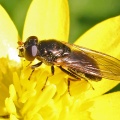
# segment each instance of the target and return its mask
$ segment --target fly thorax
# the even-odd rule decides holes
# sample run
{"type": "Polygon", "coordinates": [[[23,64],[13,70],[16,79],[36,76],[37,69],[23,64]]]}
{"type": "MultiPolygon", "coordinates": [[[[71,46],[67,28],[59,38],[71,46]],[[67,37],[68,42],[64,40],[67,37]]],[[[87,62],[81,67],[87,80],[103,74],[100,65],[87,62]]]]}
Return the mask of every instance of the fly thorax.
{"type": "Polygon", "coordinates": [[[53,40],[46,40],[40,41],[38,47],[39,53],[37,57],[37,58],[46,64],[51,64],[49,65],[54,64],[55,61],[57,61],[55,60],[62,57],[68,54],[70,50],[69,49],[67,46],[60,42],[52,39],[53,40]]]}

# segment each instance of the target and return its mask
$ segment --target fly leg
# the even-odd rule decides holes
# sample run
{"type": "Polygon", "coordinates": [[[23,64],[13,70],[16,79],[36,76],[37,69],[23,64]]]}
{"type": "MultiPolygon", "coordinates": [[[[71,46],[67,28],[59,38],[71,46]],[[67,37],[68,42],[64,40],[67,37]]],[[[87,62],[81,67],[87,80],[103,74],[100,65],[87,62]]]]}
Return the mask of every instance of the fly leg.
{"type": "Polygon", "coordinates": [[[92,89],[94,90],[94,88],[91,83],[89,82],[89,79],[87,79],[87,77],[82,76],[82,74],[80,75],[77,74],[77,73],[74,73],[71,71],[71,69],[68,69],[68,70],[64,69],[64,68],[62,68],[62,66],[58,66],[65,73],[74,78],[73,79],[72,78],[68,78],[68,92],[69,92],[69,94],[71,95],[70,93],[70,81],[78,81],[78,80],[81,80],[82,77],[85,81],[88,82],[92,89]],[[75,78],[75,79],[74,79],[75,78]]]}
{"type": "Polygon", "coordinates": [[[43,62],[40,62],[36,64],[31,66],[32,71],[28,79],[29,81],[32,75],[35,70],[35,68],[39,67],[42,63],[43,62]]]}
{"type": "Polygon", "coordinates": [[[75,74],[70,71],[65,69],[60,66],[58,66],[63,72],[76,79],[77,80],[81,79],[79,78],[81,77],[77,76],[77,74],[75,74]]]}
{"type": "MultiPolygon", "coordinates": [[[[88,81],[91,80],[91,78],[97,79],[95,80],[98,81],[102,78],[92,76],[88,74],[84,74],[86,75],[82,74],[78,76],[78,78],[75,78],[79,80],[81,78],[82,78],[87,82],[89,82],[88,83],[94,91],[94,88],[90,82],[88,81]]],[[[71,72],[75,72],[70,69],[69,70],[71,72]]],[[[73,81],[75,81],[75,79],[70,79],[73,81]]],[[[77,73],[73,73],[76,75],[77,76],[77,73]]]]}
{"type": "Polygon", "coordinates": [[[68,77],[68,92],[71,97],[70,88],[70,79],[68,77]]]}
{"type": "Polygon", "coordinates": [[[54,70],[55,72],[54,67],[54,66],[51,66],[51,74],[54,75],[54,70]]]}
{"type": "Polygon", "coordinates": [[[6,120],[10,118],[10,116],[8,115],[3,115],[5,116],[0,116],[0,118],[6,119],[6,120]]]}
{"type": "MultiPolygon", "coordinates": [[[[47,81],[50,76],[47,76],[46,80],[42,89],[42,92],[45,87],[47,82],[47,81]]],[[[55,72],[54,67],[54,66],[51,66],[51,74],[54,75],[54,70],[55,72]]]]}
{"type": "Polygon", "coordinates": [[[70,91],[70,81],[76,81],[80,80],[80,77],[73,73],[65,69],[60,66],[58,66],[63,72],[76,79],[68,78],[68,92],[71,96],[70,91]]]}
{"type": "Polygon", "coordinates": [[[94,88],[87,78],[84,78],[85,81],[88,82],[89,85],[91,86],[92,90],[96,90],[94,88]]]}
{"type": "Polygon", "coordinates": [[[32,61],[26,66],[27,68],[32,62],[32,61]]]}

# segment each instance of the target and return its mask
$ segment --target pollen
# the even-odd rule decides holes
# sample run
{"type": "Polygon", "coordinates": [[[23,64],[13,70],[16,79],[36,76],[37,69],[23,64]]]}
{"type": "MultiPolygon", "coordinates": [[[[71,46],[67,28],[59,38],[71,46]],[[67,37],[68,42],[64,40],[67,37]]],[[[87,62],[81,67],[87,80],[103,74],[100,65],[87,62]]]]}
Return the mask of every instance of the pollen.
{"type": "MultiPolygon", "coordinates": [[[[78,91],[82,93],[78,95],[79,94],[73,91],[76,91],[74,87],[78,85],[76,84],[71,83],[71,92],[72,96],[69,94],[68,89],[67,82],[67,78],[66,74],[61,71],[60,69],[56,68],[55,75],[51,76],[50,73],[51,73],[50,68],[49,66],[42,65],[41,67],[36,69],[32,76],[30,80],[28,80],[28,78],[31,72],[32,71],[30,66],[26,65],[29,64],[23,61],[21,66],[20,65],[14,61],[10,60],[7,58],[1,58],[0,61],[0,67],[4,69],[0,69],[1,78],[0,82],[1,82],[0,86],[1,85],[0,89],[1,93],[0,95],[2,95],[0,98],[0,107],[2,116],[0,117],[6,117],[10,119],[11,120],[15,119],[16,120],[23,119],[27,120],[31,120],[35,118],[38,119],[51,119],[55,120],[59,118],[60,120],[63,115],[67,120],[67,118],[69,119],[71,115],[69,115],[71,112],[74,113],[74,111],[78,106],[75,105],[76,98],[83,93],[82,88],[78,91]],[[74,110],[72,106],[76,107],[74,108],[74,110]],[[47,76],[48,80],[46,81],[47,76]]],[[[83,87],[79,86],[78,87],[84,88],[84,90],[88,89],[85,84],[87,83],[82,82],[81,86],[83,87]]],[[[82,100],[77,103],[82,104],[82,100]]],[[[83,99],[82,96],[81,99],[83,99]]],[[[77,87],[75,88],[78,89],[77,87]]]]}

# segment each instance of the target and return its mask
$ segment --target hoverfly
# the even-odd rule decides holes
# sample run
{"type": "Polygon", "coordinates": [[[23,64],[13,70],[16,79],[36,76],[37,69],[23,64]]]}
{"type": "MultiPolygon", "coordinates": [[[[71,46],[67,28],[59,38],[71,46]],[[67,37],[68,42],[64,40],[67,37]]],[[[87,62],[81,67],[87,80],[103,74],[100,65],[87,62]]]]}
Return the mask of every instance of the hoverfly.
{"type": "Polygon", "coordinates": [[[99,52],[86,48],[76,45],[58,41],[54,39],[53,39],[38,41],[38,38],[35,36],[31,36],[23,43],[24,42],[19,42],[19,56],[24,58],[29,61],[33,61],[35,59],[39,59],[37,60],[41,61],[36,64],[31,66],[33,68],[33,72],[35,68],[40,66],[43,63],[47,65],[51,66],[51,71],[53,75],[54,73],[54,66],[56,66],[62,70],[64,72],[70,76],[77,80],[82,78],[86,80],[91,80],[98,81],[102,79],[103,78],[114,80],[120,80],[120,60],[106,54],[99,52]]]}

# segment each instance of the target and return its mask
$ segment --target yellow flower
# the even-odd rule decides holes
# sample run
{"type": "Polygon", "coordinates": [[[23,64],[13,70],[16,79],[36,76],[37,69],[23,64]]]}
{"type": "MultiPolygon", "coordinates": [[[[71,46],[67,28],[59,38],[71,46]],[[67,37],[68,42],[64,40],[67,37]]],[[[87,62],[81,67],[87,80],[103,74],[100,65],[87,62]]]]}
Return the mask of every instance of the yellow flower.
{"type": "MultiPolygon", "coordinates": [[[[13,23],[3,8],[0,5],[0,27],[1,25],[0,34],[0,38],[1,40],[0,45],[1,49],[0,56],[0,104],[0,120],[8,119],[13,120],[74,120],[99,120],[103,119],[110,120],[120,120],[120,105],[119,100],[120,96],[120,92],[116,92],[102,95],[119,83],[119,81],[115,81],[103,79],[99,82],[91,82],[91,83],[95,90],[91,89],[91,87],[89,83],[83,80],[75,82],[71,81],[70,90],[71,96],[69,95],[68,90],[67,82],[68,76],[57,68],[55,68],[55,75],[50,77],[49,78],[43,90],[42,89],[45,83],[46,79],[50,74],[50,67],[43,65],[39,68],[37,68],[29,81],[28,78],[32,70],[31,70],[30,66],[26,67],[29,63],[26,61],[22,60],[18,57],[17,44],[19,40],[19,36],[17,31],[13,23]]],[[[55,38],[53,39],[68,41],[69,29],[69,13],[68,4],[67,0],[34,0],[31,4],[27,14],[24,27],[22,40],[25,41],[29,36],[33,35],[38,36],[39,40],[48,39],[55,38]]],[[[120,16],[116,16],[118,17],[111,18],[98,24],[77,40],[76,43],[77,44],[109,54],[115,57],[120,59],[119,50],[120,42],[119,44],[120,34],[120,16]]]]}

